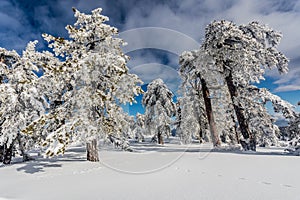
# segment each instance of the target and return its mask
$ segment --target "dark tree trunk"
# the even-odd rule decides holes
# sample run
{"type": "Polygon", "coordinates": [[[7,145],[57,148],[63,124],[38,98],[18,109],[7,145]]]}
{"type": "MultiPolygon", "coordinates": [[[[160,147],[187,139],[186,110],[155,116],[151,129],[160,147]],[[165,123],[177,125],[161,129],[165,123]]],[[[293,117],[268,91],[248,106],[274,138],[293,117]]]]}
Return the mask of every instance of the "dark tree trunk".
{"type": "Polygon", "coordinates": [[[238,96],[237,89],[233,82],[233,79],[231,71],[228,76],[225,78],[233,104],[234,108],[237,118],[240,128],[242,134],[245,140],[246,141],[240,141],[244,150],[251,150],[256,151],[256,143],[255,136],[251,134],[250,129],[249,131],[249,126],[241,108],[237,105],[234,102],[234,98],[238,96]]]}
{"type": "Polygon", "coordinates": [[[163,137],[162,138],[162,133],[158,133],[158,144],[164,144],[163,137]]]}
{"type": "Polygon", "coordinates": [[[233,130],[235,134],[235,138],[231,138],[232,142],[233,140],[235,144],[239,144],[240,142],[239,131],[238,133],[236,121],[234,114],[235,113],[231,113],[231,118],[234,125],[233,128],[233,130]]]}
{"type": "Polygon", "coordinates": [[[212,140],[213,144],[215,147],[220,146],[220,141],[219,137],[217,133],[216,124],[214,118],[211,101],[209,91],[206,82],[203,78],[201,78],[201,82],[203,95],[205,106],[207,117],[209,124],[212,140]]]}
{"type": "Polygon", "coordinates": [[[176,131],[176,135],[181,131],[182,117],[182,112],[181,114],[182,111],[178,102],[177,106],[178,104],[177,111],[177,116],[176,131]]]}
{"type": "Polygon", "coordinates": [[[18,133],[17,138],[17,139],[21,153],[21,154],[23,158],[23,162],[30,161],[30,160],[34,160],[33,158],[29,156],[30,155],[25,152],[25,150],[24,145],[23,145],[20,133],[18,133]]]}
{"type": "MultiPolygon", "coordinates": [[[[5,143],[4,145],[0,145],[0,162],[3,162],[4,157],[4,153],[5,143]]],[[[0,134],[1,132],[3,123],[4,123],[6,119],[4,118],[5,119],[1,119],[0,124],[0,134]]]]}
{"type": "MultiPolygon", "coordinates": [[[[199,136],[200,143],[201,143],[207,139],[204,134],[204,130],[206,130],[209,124],[207,120],[207,114],[205,112],[205,108],[203,107],[198,107],[200,104],[201,99],[204,103],[203,93],[198,89],[197,93],[198,99],[198,104],[195,103],[195,100],[193,106],[194,112],[197,111],[197,116],[196,114],[197,121],[199,125],[200,129],[198,134],[199,136]]],[[[201,88],[200,86],[199,88],[201,88]]]]}
{"type": "MultiPolygon", "coordinates": [[[[239,132],[237,130],[237,126],[235,125],[234,126],[236,139],[236,143],[239,144],[240,142],[239,132]]],[[[233,122],[235,123],[235,121],[233,122]]]]}
{"type": "Polygon", "coordinates": [[[97,139],[93,139],[91,142],[87,142],[87,160],[93,162],[98,162],[99,160],[98,148],[97,139]]]}
{"type": "Polygon", "coordinates": [[[199,139],[200,143],[203,143],[203,139],[204,141],[203,136],[203,132],[201,128],[200,128],[199,132],[198,136],[199,134],[199,139]]]}
{"type": "Polygon", "coordinates": [[[9,146],[8,147],[5,143],[4,147],[5,145],[4,149],[3,162],[3,164],[10,164],[12,159],[13,153],[13,148],[14,144],[13,143],[9,146]]]}
{"type": "MultiPolygon", "coordinates": [[[[198,133],[200,143],[202,143],[203,135],[202,128],[203,126],[201,122],[201,112],[199,112],[201,108],[198,108],[199,105],[196,102],[196,100],[194,100],[193,105],[193,112],[195,112],[191,114],[197,113],[196,114],[195,116],[200,128],[199,132],[198,133]]],[[[199,99],[199,101],[201,97],[200,92],[202,92],[198,90],[197,92],[197,96],[199,99]]]]}
{"type": "Polygon", "coordinates": [[[4,146],[2,145],[0,145],[0,162],[3,162],[4,150],[4,146]]]}
{"type": "Polygon", "coordinates": [[[163,135],[164,127],[162,126],[161,125],[158,129],[158,137],[157,135],[158,139],[158,144],[164,144],[163,135]]]}

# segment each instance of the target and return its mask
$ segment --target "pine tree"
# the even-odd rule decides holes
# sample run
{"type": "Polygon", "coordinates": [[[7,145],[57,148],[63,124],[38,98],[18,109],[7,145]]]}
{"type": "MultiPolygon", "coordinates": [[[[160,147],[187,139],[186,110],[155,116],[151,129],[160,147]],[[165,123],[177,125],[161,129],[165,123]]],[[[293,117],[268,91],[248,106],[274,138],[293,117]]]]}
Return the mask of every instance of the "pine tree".
{"type": "Polygon", "coordinates": [[[279,43],[282,36],[280,33],[264,25],[262,25],[257,22],[252,22],[246,25],[242,25],[238,26],[234,23],[222,20],[213,22],[207,26],[206,31],[205,41],[203,45],[204,50],[211,56],[212,56],[215,64],[223,74],[227,84],[234,108],[244,140],[244,149],[256,150],[256,136],[252,134],[244,110],[241,106],[243,102],[239,97],[242,90],[246,91],[248,86],[252,83],[257,82],[264,78],[265,69],[267,68],[271,69],[276,67],[280,73],[286,73],[288,69],[287,65],[288,61],[286,57],[280,52],[276,48],[279,43]]]}
{"type": "MultiPolygon", "coordinates": [[[[284,140],[290,141],[289,142],[288,147],[286,150],[296,155],[300,155],[300,113],[296,113],[294,110],[294,107],[290,104],[284,101],[279,97],[270,93],[270,92],[266,90],[264,91],[263,91],[265,99],[264,100],[272,102],[274,106],[274,111],[277,112],[281,112],[284,117],[289,120],[288,126],[281,129],[281,134],[285,135],[284,136],[284,140]]],[[[300,102],[298,102],[298,105],[300,105],[300,102]]]]}
{"type": "Polygon", "coordinates": [[[186,144],[192,142],[190,141],[194,138],[198,139],[201,143],[204,139],[209,140],[209,138],[205,138],[205,132],[203,132],[203,126],[199,126],[201,125],[200,119],[200,115],[198,115],[200,106],[196,104],[198,102],[193,100],[193,96],[186,96],[186,95],[178,99],[176,117],[177,121],[176,122],[176,135],[178,135],[179,136],[181,141],[186,144]]]}
{"type": "Polygon", "coordinates": [[[8,51],[2,48],[0,50],[1,63],[0,61],[1,73],[0,96],[0,105],[1,127],[0,137],[1,159],[4,164],[9,164],[11,161],[13,153],[13,149],[20,151],[24,161],[31,159],[27,154],[26,151],[33,147],[37,143],[36,138],[23,134],[22,131],[30,123],[42,115],[48,106],[45,98],[38,92],[38,83],[39,79],[35,72],[39,70],[35,64],[29,58],[29,54],[37,42],[30,42],[21,57],[14,51],[8,51]]]}
{"type": "Polygon", "coordinates": [[[300,114],[296,114],[295,118],[291,119],[288,126],[286,131],[288,136],[289,141],[289,145],[287,150],[291,152],[296,155],[300,155],[300,114]]]}
{"type": "Polygon", "coordinates": [[[173,94],[164,83],[162,79],[157,79],[148,84],[147,90],[143,97],[142,103],[145,107],[146,111],[145,116],[145,125],[150,134],[155,136],[153,137],[158,139],[157,140],[159,144],[164,144],[163,137],[165,135],[169,136],[171,131],[170,125],[171,123],[171,117],[175,115],[175,105],[172,100],[173,94]]]}
{"type": "Polygon", "coordinates": [[[124,137],[123,127],[127,125],[127,116],[123,111],[120,105],[123,103],[134,102],[134,96],[140,94],[143,90],[138,86],[141,82],[137,76],[129,73],[126,64],[128,57],[122,53],[121,46],[125,44],[122,40],[116,37],[118,30],[104,23],[109,19],[105,16],[101,15],[101,8],[93,10],[91,14],[84,14],[73,8],[74,14],[77,20],[73,26],[69,25],[66,28],[69,34],[69,39],[66,39],[45,34],[43,36],[62,63],[52,68],[48,67],[44,74],[43,79],[48,81],[43,86],[50,87],[53,91],[47,95],[52,105],[51,110],[40,118],[31,124],[27,130],[32,129],[36,131],[41,130],[47,135],[43,145],[47,147],[46,155],[51,156],[65,152],[67,145],[73,141],[82,141],[87,143],[87,159],[91,161],[98,161],[98,138],[104,138],[111,141],[119,146],[127,147],[124,137]]]}
{"type": "MultiPolygon", "coordinates": [[[[180,57],[180,74],[183,80],[183,89],[186,94],[188,90],[192,90],[194,95],[195,100],[199,103],[194,102],[199,106],[199,111],[205,111],[205,115],[207,118],[208,123],[212,141],[215,146],[220,146],[220,140],[215,119],[215,112],[214,114],[211,98],[211,91],[208,87],[214,87],[216,82],[219,82],[213,78],[209,79],[205,79],[204,77],[215,77],[212,70],[207,70],[207,66],[211,66],[210,59],[205,52],[200,49],[195,51],[181,53],[183,54],[180,57]],[[206,81],[209,80],[209,82],[206,81]]],[[[203,124],[205,124],[205,116],[201,113],[196,113],[196,108],[193,112],[198,118],[199,126],[204,128],[203,124]]]]}
{"type": "Polygon", "coordinates": [[[139,113],[136,114],[136,119],[134,125],[133,131],[135,139],[139,142],[143,142],[145,139],[144,140],[145,124],[145,115],[143,115],[139,113]]]}
{"type": "Polygon", "coordinates": [[[181,138],[184,143],[190,141],[192,137],[198,138],[201,141],[209,141],[210,137],[208,133],[209,131],[209,126],[208,121],[206,116],[206,112],[204,102],[203,93],[201,89],[201,82],[198,77],[193,74],[194,72],[190,69],[194,67],[193,66],[192,62],[188,59],[193,57],[188,56],[184,58],[184,53],[180,58],[180,62],[181,66],[179,70],[179,73],[183,81],[180,90],[182,97],[178,98],[177,115],[176,132],[181,138]]]}

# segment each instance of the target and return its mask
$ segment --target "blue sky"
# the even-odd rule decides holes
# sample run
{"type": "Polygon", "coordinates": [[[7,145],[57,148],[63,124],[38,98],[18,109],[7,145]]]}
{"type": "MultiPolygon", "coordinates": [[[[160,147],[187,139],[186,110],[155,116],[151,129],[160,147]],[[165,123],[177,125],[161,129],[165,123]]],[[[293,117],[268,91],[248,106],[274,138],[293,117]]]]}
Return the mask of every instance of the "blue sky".
{"type": "MultiPolygon", "coordinates": [[[[283,38],[279,48],[290,60],[290,72],[285,75],[279,75],[276,70],[267,72],[267,80],[260,85],[268,88],[273,92],[295,105],[300,99],[300,40],[299,36],[300,28],[300,0],[183,0],[66,0],[0,0],[0,46],[9,49],[16,49],[19,53],[24,49],[28,41],[37,39],[40,41],[39,48],[44,49],[46,44],[42,41],[41,34],[46,33],[59,36],[68,36],[64,27],[68,24],[73,24],[74,19],[71,7],[75,7],[83,12],[88,12],[98,7],[103,7],[103,14],[110,18],[109,24],[118,28],[121,32],[144,27],[158,27],[176,31],[190,38],[200,44],[203,39],[205,26],[214,20],[222,19],[231,20],[238,24],[246,23],[256,20],[266,24],[283,33],[283,38]]],[[[176,90],[179,78],[176,72],[178,65],[178,54],[171,50],[176,38],[165,44],[166,37],[156,37],[150,39],[144,38],[134,41],[129,38],[128,47],[133,43],[142,47],[154,42],[158,44],[163,44],[163,48],[150,48],[138,49],[126,52],[132,58],[128,64],[131,70],[141,76],[145,83],[159,77],[165,80],[168,85],[172,90],[176,90]]],[[[186,47],[181,49],[190,50],[186,47]]]]}

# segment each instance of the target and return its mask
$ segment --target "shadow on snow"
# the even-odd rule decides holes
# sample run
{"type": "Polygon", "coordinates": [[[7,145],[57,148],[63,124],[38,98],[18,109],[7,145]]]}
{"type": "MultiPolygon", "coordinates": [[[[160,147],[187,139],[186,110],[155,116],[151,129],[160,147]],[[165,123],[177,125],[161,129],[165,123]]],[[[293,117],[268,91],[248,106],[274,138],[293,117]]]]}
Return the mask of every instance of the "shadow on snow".
{"type": "MultiPolygon", "coordinates": [[[[283,148],[258,148],[258,151],[255,152],[251,151],[244,151],[237,148],[211,148],[211,144],[187,145],[183,145],[166,143],[165,145],[160,145],[153,143],[132,143],[131,146],[133,150],[132,154],[136,153],[140,154],[152,152],[153,153],[204,153],[208,154],[213,153],[235,154],[247,156],[251,155],[264,156],[293,156],[295,155],[285,152],[283,148]]],[[[44,172],[46,168],[62,168],[64,163],[77,162],[87,162],[85,155],[85,147],[80,147],[71,147],[66,151],[65,155],[59,156],[52,158],[43,158],[40,156],[34,156],[34,160],[26,162],[22,162],[19,157],[13,161],[11,165],[23,165],[15,169],[18,171],[30,174],[34,174],[44,172]]],[[[101,151],[121,151],[123,150],[112,149],[111,147],[107,148],[103,147],[100,150],[100,157],[101,155],[101,151]]],[[[1,168],[10,166],[0,165],[0,169],[1,168]]]]}

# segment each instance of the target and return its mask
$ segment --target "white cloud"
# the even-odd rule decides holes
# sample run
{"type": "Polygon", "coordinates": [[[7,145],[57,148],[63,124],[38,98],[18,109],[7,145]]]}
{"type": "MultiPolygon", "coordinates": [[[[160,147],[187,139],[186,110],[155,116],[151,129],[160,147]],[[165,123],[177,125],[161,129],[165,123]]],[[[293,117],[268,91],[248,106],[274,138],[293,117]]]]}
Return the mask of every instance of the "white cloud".
{"type": "Polygon", "coordinates": [[[195,40],[187,35],[177,31],[165,28],[157,27],[146,27],[142,28],[136,28],[125,31],[120,33],[118,36],[130,44],[124,47],[124,51],[125,53],[136,50],[148,48],[153,48],[161,50],[168,51],[174,54],[179,55],[184,51],[196,49],[200,47],[200,43],[195,40]]]}
{"type": "Polygon", "coordinates": [[[155,55],[153,52],[149,51],[136,51],[134,52],[130,52],[132,53],[128,55],[134,54],[130,57],[130,59],[128,63],[129,69],[134,68],[141,65],[149,63],[159,63],[161,62],[161,58],[155,55]]]}
{"type": "Polygon", "coordinates": [[[5,13],[0,13],[1,25],[1,29],[3,30],[8,29],[8,28],[13,30],[17,30],[21,25],[18,20],[12,17],[5,13]]]}
{"type": "Polygon", "coordinates": [[[279,126],[287,126],[289,122],[289,120],[284,117],[281,113],[276,113],[272,115],[274,116],[272,117],[274,117],[276,121],[275,124],[279,126]]]}
{"type": "Polygon", "coordinates": [[[290,66],[291,66],[289,71],[287,74],[279,75],[278,74],[278,73],[272,77],[276,77],[277,80],[273,82],[279,86],[275,89],[275,92],[279,92],[290,91],[300,90],[300,65],[299,61],[294,61],[296,62],[292,62],[290,66]]]}
{"type": "Polygon", "coordinates": [[[175,93],[176,93],[179,87],[180,83],[180,78],[177,71],[172,68],[169,66],[156,63],[146,63],[148,64],[143,64],[135,67],[130,70],[130,73],[132,73],[136,74],[141,78],[145,85],[149,83],[153,80],[159,78],[161,78],[171,90],[175,93]]]}
{"type": "MultiPolygon", "coordinates": [[[[124,31],[136,28],[147,27],[161,27],[171,29],[179,32],[190,37],[200,43],[203,38],[206,25],[214,20],[223,19],[232,20],[238,24],[245,23],[255,20],[265,23],[277,30],[280,30],[283,34],[283,38],[279,48],[287,57],[291,59],[290,68],[290,74],[281,76],[275,71],[268,72],[267,75],[275,79],[278,87],[275,91],[295,90],[300,85],[298,68],[300,64],[299,54],[300,50],[299,34],[300,30],[300,0],[234,0],[189,0],[185,1],[175,0],[164,1],[158,0],[147,1],[133,0],[124,1],[120,0],[111,1],[111,0],[96,1],[92,0],[75,0],[69,1],[65,0],[45,1],[34,2],[34,10],[30,10],[30,14],[15,5],[22,4],[32,5],[19,0],[14,0],[18,3],[13,5],[11,0],[2,0],[0,3],[0,24],[1,28],[0,32],[1,40],[1,46],[6,48],[19,50],[24,48],[28,41],[34,39],[40,39],[41,33],[46,32],[57,35],[66,35],[65,26],[71,24],[75,21],[71,7],[75,7],[84,12],[89,12],[93,9],[99,7],[103,7],[103,13],[109,16],[111,23],[116,23],[117,28],[124,31]],[[28,15],[32,15],[34,21],[38,23],[39,27],[30,24],[27,18],[28,15]]],[[[164,50],[173,49],[178,46],[178,52],[188,48],[187,40],[183,40],[177,37],[168,37],[165,35],[148,34],[147,38],[141,38],[137,35],[127,40],[129,49],[135,45],[142,46],[149,46],[149,42],[158,45],[164,50]]],[[[152,63],[161,63],[161,57],[154,54],[149,53],[146,55],[138,54],[130,60],[130,66],[137,66],[141,64],[152,63]]],[[[172,66],[178,65],[178,59],[172,58],[172,66]]]]}
{"type": "MultiPolygon", "coordinates": [[[[266,0],[226,0],[221,3],[217,0],[207,0],[203,1],[193,0],[187,1],[173,1],[173,6],[170,4],[152,4],[147,13],[143,15],[139,6],[129,12],[123,28],[123,30],[128,30],[133,28],[149,26],[169,28],[190,36],[200,43],[204,35],[205,26],[214,20],[223,19],[231,20],[238,24],[244,24],[256,20],[266,24],[283,33],[283,38],[278,48],[291,60],[290,66],[290,73],[281,77],[275,70],[267,73],[268,76],[276,80],[278,87],[276,91],[298,90],[297,85],[300,85],[299,78],[300,74],[295,73],[300,63],[295,61],[299,57],[300,47],[299,37],[300,27],[300,1],[266,0]]],[[[151,42],[154,38],[154,42],[163,44],[166,38],[160,37],[149,38],[151,42]]],[[[139,41],[140,45],[144,43],[146,45],[147,40],[139,41]]]]}
{"type": "Polygon", "coordinates": [[[293,91],[300,90],[300,85],[295,85],[291,84],[289,85],[284,86],[280,86],[274,90],[276,91],[274,92],[278,92],[293,91]]]}
{"type": "Polygon", "coordinates": [[[1,42],[1,46],[10,50],[15,49],[17,50],[24,49],[27,43],[31,38],[33,35],[28,29],[26,26],[27,24],[25,21],[25,17],[23,12],[14,6],[11,1],[6,0],[2,0],[0,4],[0,25],[1,27],[0,32],[1,42]]]}

